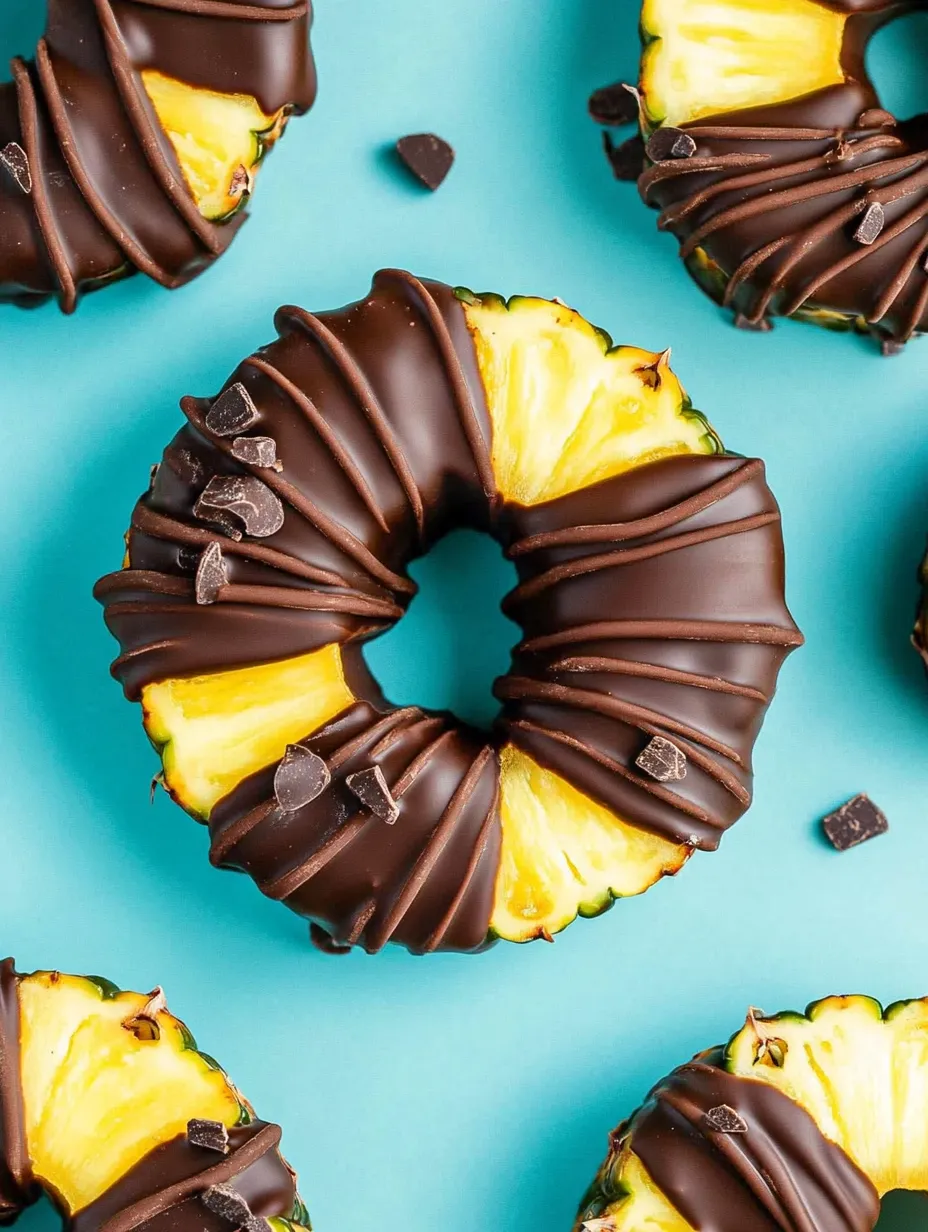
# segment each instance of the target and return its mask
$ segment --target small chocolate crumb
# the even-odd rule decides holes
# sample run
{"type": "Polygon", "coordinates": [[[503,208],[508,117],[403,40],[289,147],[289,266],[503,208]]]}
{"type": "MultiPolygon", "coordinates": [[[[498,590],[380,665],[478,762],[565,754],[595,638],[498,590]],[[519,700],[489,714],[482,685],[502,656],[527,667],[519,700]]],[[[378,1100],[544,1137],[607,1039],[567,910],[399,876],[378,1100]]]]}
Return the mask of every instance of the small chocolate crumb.
{"type": "Polygon", "coordinates": [[[331,776],[325,761],[310,749],[300,744],[288,745],[284,756],[277,767],[274,778],[274,791],[278,806],[285,813],[295,812],[320,796],[330,784],[331,776]]]}
{"type": "Polygon", "coordinates": [[[284,522],[284,512],[282,503],[277,495],[260,480],[253,476],[213,476],[194,505],[194,515],[205,520],[219,520],[216,514],[231,514],[241,520],[248,535],[258,538],[266,538],[280,530],[284,522]]]}
{"type": "Polygon", "coordinates": [[[268,1222],[253,1215],[247,1201],[230,1185],[217,1183],[201,1194],[201,1201],[213,1213],[225,1221],[246,1232],[263,1232],[270,1229],[268,1222]]]}
{"type": "Polygon", "coordinates": [[[878,237],[885,226],[885,215],[882,205],[878,202],[872,202],[865,210],[854,233],[854,239],[862,245],[871,245],[878,237]]]}
{"type": "Polygon", "coordinates": [[[232,442],[231,453],[236,459],[246,464],[278,470],[283,469],[277,458],[276,443],[273,438],[266,436],[259,436],[251,437],[239,436],[232,442]]]}
{"type": "Polygon", "coordinates": [[[199,559],[195,580],[195,602],[200,605],[207,605],[215,603],[221,589],[228,581],[226,565],[220,545],[216,542],[212,542],[203,551],[199,559]]]}
{"type": "Polygon", "coordinates": [[[343,945],[335,940],[326,930],[313,921],[309,927],[310,941],[316,949],[325,954],[342,956],[350,953],[352,947],[348,945],[343,945]]]}
{"type": "Polygon", "coordinates": [[[857,128],[881,128],[895,126],[897,122],[893,114],[881,108],[872,108],[861,113],[857,120],[857,128]]]}
{"type": "Polygon", "coordinates": [[[594,91],[589,98],[588,105],[589,113],[593,120],[600,124],[613,127],[621,127],[637,122],[639,114],[639,99],[637,90],[632,86],[624,82],[616,82],[594,91]]]}
{"type": "Polygon", "coordinates": [[[824,832],[830,843],[839,851],[843,852],[861,843],[887,832],[889,827],[887,818],[865,794],[859,794],[848,801],[838,809],[824,818],[823,823],[824,832]]]}
{"type": "Polygon", "coordinates": [[[239,164],[233,173],[229,186],[228,195],[234,198],[238,198],[251,193],[251,180],[247,169],[243,164],[239,164]]]}
{"type": "Polygon", "coordinates": [[[373,814],[392,826],[397,820],[399,813],[399,805],[392,795],[384,777],[382,770],[379,766],[373,766],[347,776],[346,783],[351,791],[373,814]]]}
{"type": "Polygon", "coordinates": [[[424,186],[434,191],[444,182],[455,160],[455,153],[451,145],[435,134],[425,133],[405,136],[397,141],[395,147],[397,154],[402,162],[424,186]]]}
{"type": "Polygon", "coordinates": [[[657,129],[651,136],[646,145],[647,156],[654,162],[660,162],[672,159],[684,159],[692,157],[696,151],[696,143],[692,137],[681,129],[670,126],[664,126],[657,129]]]}
{"type": "Polygon", "coordinates": [[[687,762],[686,755],[676,745],[662,737],[655,736],[648,744],[636,759],[636,765],[652,778],[659,782],[679,781],[685,778],[687,771],[687,762]]]}
{"type": "Polygon", "coordinates": [[[27,154],[23,147],[14,141],[7,144],[0,151],[0,163],[7,171],[24,194],[28,195],[32,193],[33,184],[32,175],[27,154]]]}
{"type": "Polygon", "coordinates": [[[704,1128],[717,1132],[727,1134],[747,1132],[748,1128],[747,1124],[737,1111],[728,1105],[724,1104],[710,1109],[704,1114],[703,1121],[704,1128]]]}
{"type": "Polygon", "coordinates": [[[635,182],[645,170],[645,145],[640,135],[636,135],[616,146],[609,131],[603,131],[603,147],[616,179],[623,182],[635,182]]]}
{"type": "Polygon", "coordinates": [[[236,437],[259,421],[260,416],[256,406],[248,391],[241,382],[236,382],[222,393],[214,402],[206,416],[205,422],[208,430],[220,437],[236,437]]]}
{"type": "Polygon", "coordinates": [[[223,1154],[227,1154],[229,1150],[229,1136],[227,1128],[221,1122],[196,1118],[188,1121],[186,1132],[188,1142],[192,1145],[223,1154]]]}
{"type": "Polygon", "coordinates": [[[889,357],[896,356],[903,353],[905,349],[905,344],[901,341],[889,338],[881,340],[881,354],[885,357],[889,357]]]}
{"type": "Polygon", "coordinates": [[[773,323],[767,318],[761,318],[758,320],[754,320],[739,312],[735,314],[734,323],[735,327],[741,330],[752,332],[770,332],[773,328],[773,323]]]}

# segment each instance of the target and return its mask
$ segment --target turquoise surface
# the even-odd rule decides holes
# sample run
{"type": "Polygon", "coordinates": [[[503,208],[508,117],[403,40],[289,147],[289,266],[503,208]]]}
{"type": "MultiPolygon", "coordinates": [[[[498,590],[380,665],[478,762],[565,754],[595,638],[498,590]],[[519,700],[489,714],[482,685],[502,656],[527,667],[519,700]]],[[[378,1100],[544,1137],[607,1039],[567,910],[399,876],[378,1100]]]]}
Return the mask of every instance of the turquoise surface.
{"type": "MultiPolygon", "coordinates": [[[[563,1232],[604,1149],[606,1132],[672,1064],[735,1030],[750,1003],[775,1011],[833,991],[863,990],[885,1000],[928,993],[928,685],[908,641],[928,514],[928,342],[889,361],[856,340],[788,323],[767,337],[736,332],[695,289],[632,187],[612,182],[584,104],[592,87],[634,73],[636,4],[596,0],[319,0],[315,39],[322,77],[318,109],[293,127],[264,173],[252,220],[216,270],[172,296],[138,278],[86,302],[76,318],[0,311],[0,388],[3,460],[0,505],[0,946],[28,967],[100,972],[131,988],[164,984],[171,1002],[268,1117],[278,1119],[318,1230],[563,1232]],[[790,659],[757,751],[757,803],[714,857],[696,857],[680,876],[545,945],[501,946],[482,957],[413,959],[400,950],[334,961],[309,949],[304,926],[241,879],[209,868],[204,833],[163,797],[147,801],[154,760],[132,709],[106,674],[113,647],[89,591],[97,576],[118,565],[128,512],[179,418],[179,395],[214,392],[240,357],[270,336],[272,310],[285,300],[323,309],[363,295],[377,266],[396,264],[473,288],[561,296],[621,340],[674,352],[674,368],[733,450],[763,456],[784,511],[790,604],[809,644],[790,659]],[[456,145],[459,163],[434,197],[404,180],[384,152],[399,134],[433,128],[456,145]],[[859,790],[868,791],[892,820],[888,836],[841,856],[820,841],[816,819],[859,790]]],[[[425,588],[405,623],[371,654],[391,693],[487,715],[491,676],[504,668],[512,627],[493,609],[511,578],[495,547],[467,536],[448,541],[417,573],[425,588]]],[[[928,23],[906,22],[883,34],[872,60],[893,106],[924,106],[928,23]]],[[[0,13],[0,51],[29,51],[43,20],[40,0],[6,0],[0,13]]]]}

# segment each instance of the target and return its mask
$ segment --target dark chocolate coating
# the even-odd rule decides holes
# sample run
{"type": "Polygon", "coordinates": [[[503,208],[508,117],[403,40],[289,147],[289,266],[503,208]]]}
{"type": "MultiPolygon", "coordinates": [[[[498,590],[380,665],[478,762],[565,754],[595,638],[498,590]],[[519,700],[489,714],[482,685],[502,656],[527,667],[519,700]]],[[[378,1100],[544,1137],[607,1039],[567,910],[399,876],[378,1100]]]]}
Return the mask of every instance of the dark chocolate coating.
{"type": "Polygon", "coordinates": [[[891,347],[925,330],[928,313],[928,120],[923,115],[903,123],[884,112],[864,69],[865,48],[874,31],[890,19],[925,5],[894,0],[830,0],[826,7],[848,13],[842,55],[845,82],[779,104],[729,112],[681,126],[697,143],[694,157],[669,159],[649,165],[638,181],[643,200],[661,210],[658,226],[681,240],[681,254],[707,292],[734,311],[741,324],[758,327],[769,318],[822,309],[844,315],[849,325],[865,329],[891,347]],[[882,207],[886,222],[872,243],[862,243],[854,238],[864,212],[876,202],[882,207]],[[721,272],[699,273],[697,248],[705,252],[721,272]]]}
{"type": "Polygon", "coordinates": [[[841,1148],[824,1137],[808,1111],[775,1087],[757,1079],[730,1074],[721,1067],[721,1053],[715,1051],[677,1069],[653,1088],[644,1104],[616,1134],[613,1152],[601,1174],[594,1200],[598,1209],[620,1197],[611,1181],[611,1166],[625,1146],[630,1146],[665,1197],[697,1232],[871,1232],[881,1208],[875,1187],[841,1148]],[[743,1132],[725,1133],[714,1129],[703,1120],[708,1112],[723,1105],[735,1111],[745,1128],[743,1132]]]}
{"type": "MultiPolygon", "coordinates": [[[[82,1210],[66,1214],[65,1225],[74,1232],[119,1232],[230,1232],[230,1225],[205,1207],[200,1197],[211,1185],[228,1184],[246,1200],[253,1216],[305,1219],[294,1174],[279,1152],[280,1126],[254,1119],[228,1131],[229,1148],[226,1154],[192,1145],[184,1135],[165,1142],[141,1158],[115,1184],[82,1210]]],[[[12,1223],[23,1209],[38,1198],[42,1189],[33,1176],[24,1127],[17,977],[12,959],[0,963],[0,1224],[12,1223]]],[[[48,1196],[60,1206],[57,1194],[48,1196]]]]}
{"type": "Polygon", "coordinates": [[[195,277],[224,252],[247,215],[242,209],[222,224],[203,219],[190,193],[175,153],[154,112],[139,75],[150,68],[198,87],[254,95],[267,115],[283,107],[303,113],[313,104],[317,83],[308,38],[312,9],[306,0],[56,0],[49,0],[48,23],[34,62],[13,61],[14,83],[0,87],[0,149],[16,142],[27,154],[32,184],[29,194],[0,166],[0,301],[30,308],[54,296],[66,313],[74,310],[81,294],[140,270],[166,287],[177,287],[195,277]]]}
{"type": "Polygon", "coordinates": [[[258,411],[249,432],[273,438],[282,471],[241,464],[206,422],[210,401],[183,400],[189,423],[174,440],[131,521],[128,568],[102,579],[95,590],[122,650],[112,669],[130,698],[152,681],[287,658],[338,641],[356,704],[302,742],[329,763],[331,789],[291,814],[276,807],[273,765],[252,776],[216,805],[210,818],[213,863],[248,871],[264,892],[327,929],[336,943],[376,950],[392,938],[415,951],[480,949],[487,939],[500,851],[497,749],[510,740],[631,823],[689,845],[711,848],[751,802],[751,749],[785,654],[802,640],[783,602],[783,551],[778,512],[758,462],[732,457],[681,457],[651,465],[531,509],[501,503],[490,464],[491,424],[464,308],[449,287],[384,270],[366,301],[316,317],[292,307],[276,314],[280,339],[243,362],[228,383],[242,383],[258,411]],[[456,525],[490,531],[516,561],[521,583],[505,603],[525,634],[496,690],[504,705],[496,730],[489,736],[456,725],[451,716],[389,706],[364,666],[360,646],[400,617],[415,590],[405,568],[456,525]],[[283,526],[268,538],[232,540],[193,514],[198,496],[213,475],[257,475],[283,502],[283,526]],[[637,772],[634,760],[656,732],[685,751],[690,772],[671,789],[637,772]],[[379,765],[401,808],[395,826],[370,815],[346,785],[347,775],[379,765]],[[195,603],[193,577],[200,551],[219,541],[228,573],[213,604],[195,603]]]}

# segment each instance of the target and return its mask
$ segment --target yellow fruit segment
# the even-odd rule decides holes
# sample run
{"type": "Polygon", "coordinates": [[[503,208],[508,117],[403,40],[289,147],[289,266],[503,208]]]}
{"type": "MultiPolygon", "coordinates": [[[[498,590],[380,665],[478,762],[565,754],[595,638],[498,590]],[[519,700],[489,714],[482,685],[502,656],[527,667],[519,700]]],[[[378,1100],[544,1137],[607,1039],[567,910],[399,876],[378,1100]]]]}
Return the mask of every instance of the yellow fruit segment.
{"type": "Polygon", "coordinates": [[[780,103],[844,81],[841,59],[846,15],[811,0],[675,0],[644,0],[641,23],[644,45],[640,77],[646,121],[652,128],[664,123],[675,126],[740,109],[780,103]]]}
{"type": "Polygon", "coordinates": [[[501,750],[500,806],[502,829],[501,861],[497,879],[491,931],[505,939],[519,942],[557,933],[579,915],[590,917],[607,909],[615,898],[641,894],[663,875],[676,873],[688,859],[689,849],[629,825],[510,744],[501,750]]]}
{"type": "Polygon", "coordinates": [[[922,1190],[928,1188],[928,998],[899,1003],[883,1011],[879,1003],[865,996],[829,997],[810,1006],[806,1016],[788,1014],[748,1021],[727,1047],[727,1063],[732,1072],[756,1078],[775,1086],[806,1108],[826,1137],[840,1146],[868,1176],[881,1195],[895,1189],[922,1190]],[[773,1041],[773,1048],[761,1046],[763,1041],[773,1041]]]}
{"type": "Polygon", "coordinates": [[[187,184],[201,214],[207,219],[218,221],[225,219],[242,205],[252,190],[258,164],[283,131],[288,117],[286,108],[266,116],[253,96],[242,94],[224,94],[192,86],[152,70],[141,72],[143,84],[160,122],[174,149],[187,184]]]}
{"type": "Polygon", "coordinates": [[[605,1218],[615,1232],[693,1232],[691,1226],[673,1206],[654,1183],[643,1164],[633,1152],[626,1147],[611,1167],[612,1175],[609,1183],[611,1192],[624,1191],[622,1196],[605,1208],[600,1218],[605,1218]]]}
{"type": "Polygon", "coordinates": [[[188,1120],[195,1117],[220,1121],[231,1128],[249,1115],[248,1108],[223,1072],[198,1051],[186,1027],[158,1003],[138,993],[122,992],[86,978],[43,971],[20,979],[21,1060],[27,1143],[37,1179],[55,1193],[72,1215],[91,1203],[149,1151],[184,1132],[188,1120]],[[140,1025],[132,1019],[144,1008],[149,1016],[140,1025]]]}
{"type": "Polygon", "coordinates": [[[665,356],[631,347],[613,347],[610,338],[564,304],[519,296],[506,301],[495,295],[478,296],[459,291],[474,341],[492,423],[492,464],[499,491],[507,500],[529,505],[551,500],[641,465],[679,453],[717,453],[722,446],[704,418],[693,409],[665,356]]]}
{"type": "Polygon", "coordinates": [[[340,648],[334,644],[308,654],[277,662],[194,677],[170,679],[145,687],[142,692],[143,719],[148,736],[161,753],[165,784],[186,810],[206,820],[213,806],[249,775],[283,757],[286,747],[315,731],[355,701],[345,681],[340,648]]]}

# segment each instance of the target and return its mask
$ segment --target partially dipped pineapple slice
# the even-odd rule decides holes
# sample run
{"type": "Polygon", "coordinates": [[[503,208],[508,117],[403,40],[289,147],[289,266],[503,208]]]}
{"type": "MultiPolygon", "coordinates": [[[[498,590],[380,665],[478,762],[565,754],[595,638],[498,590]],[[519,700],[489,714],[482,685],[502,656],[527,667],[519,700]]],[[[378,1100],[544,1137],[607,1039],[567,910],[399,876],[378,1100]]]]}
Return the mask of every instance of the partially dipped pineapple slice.
{"type": "Polygon", "coordinates": [[[272,115],[265,114],[254,97],[242,94],[225,94],[189,85],[151,69],[141,72],[143,84],[159,120],[175,151],[187,184],[201,214],[211,221],[222,221],[237,211],[250,197],[259,164],[284,130],[289,115],[285,108],[272,115]]]}
{"type": "Polygon", "coordinates": [[[780,103],[845,81],[841,61],[846,15],[813,0],[671,0],[644,0],[641,17],[643,49],[640,78],[644,117],[647,128],[665,125],[677,126],[730,111],[780,103]]]}

